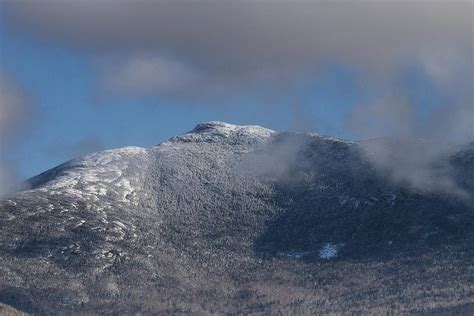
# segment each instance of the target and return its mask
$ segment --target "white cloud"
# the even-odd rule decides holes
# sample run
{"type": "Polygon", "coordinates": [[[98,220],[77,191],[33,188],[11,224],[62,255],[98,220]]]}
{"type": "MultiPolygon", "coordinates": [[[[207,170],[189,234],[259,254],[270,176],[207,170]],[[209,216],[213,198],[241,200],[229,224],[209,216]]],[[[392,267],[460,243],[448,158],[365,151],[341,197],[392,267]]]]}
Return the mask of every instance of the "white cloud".
{"type": "Polygon", "coordinates": [[[122,93],[139,94],[168,94],[173,93],[184,88],[189,88],[197,78],[196,74],[183,64],[157,56],[134,56],[132,57],[113,64],[115,65],[107,65],[103,72],[103,78],[106,88],[112,91],[121,91],[122,93]]]}
{"type": "Polygon", "coordinates": [[[417,106],[402,97],[394,95],[372,100],[371,102],[354,107],[348,117],[348,125],[360,138],[367,139],[383,136],[389,137],[382,139],[373,139],[362,143],[363,154],[379,169],[387,173],[393,181],[411,186],[416,189],[427,192],[444,192],[463,197],[467,194],[456,184],[449,162],[450,155],[461,148],[466,141],[473,141],[474,131],[474,107],[472,103],[453,104],[435,109],[423,121],[419,116],[420,110],[417,106]]]}

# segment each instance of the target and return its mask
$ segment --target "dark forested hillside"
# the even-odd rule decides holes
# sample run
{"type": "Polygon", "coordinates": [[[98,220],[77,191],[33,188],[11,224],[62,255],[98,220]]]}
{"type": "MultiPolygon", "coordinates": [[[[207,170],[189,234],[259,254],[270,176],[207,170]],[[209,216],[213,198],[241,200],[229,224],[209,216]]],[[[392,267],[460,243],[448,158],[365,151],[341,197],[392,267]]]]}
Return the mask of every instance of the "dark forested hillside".
{"type": "Polygon", "coordinates": [[[239,126],[216,122],[199,124],[194,130],[151,148],[130,147],[102,152],[67,162],[29,180],[30,188],[0,201],[0,301],[26,312],[41,314],[60,313],[206,313],[323,314],[332,313],[365,314],[405,313],[425,315],[474,314],[474,144],[459,150],[449,158],[456,184],[466,194],[459,196],[446,192],[421,191],[392,180],[369,161],[361,151],[361,143],[343,141],[314,134],[277,133],[258,126],[239,126]]]}

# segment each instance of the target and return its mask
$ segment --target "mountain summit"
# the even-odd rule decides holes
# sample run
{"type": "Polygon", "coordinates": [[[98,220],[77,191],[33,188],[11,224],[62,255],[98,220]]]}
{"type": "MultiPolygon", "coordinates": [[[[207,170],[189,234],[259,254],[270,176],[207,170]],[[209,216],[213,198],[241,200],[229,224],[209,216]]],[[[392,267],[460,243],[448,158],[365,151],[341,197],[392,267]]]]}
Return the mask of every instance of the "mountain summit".
{"type": "MultiPolygon", "coordinates": [[[[313,134],[277,132],[258,126],[241,126],[218,122],[205,122],[190,131],[150,148],[130,147],[104,151],[69,161],[28,180],[30,188],[0,202],[0,301],[23,311],[40,314],[61,313],[205,313],[324,314],[331,313],[380,314],[389,312],[446,314],[473,312],[473,268],[474,214],[473,203],[445,193],[426,193],[391,181],[361,154],[362,144],[313,134]]],[[[456,181],[470,196],[474,196],[474,145],[450,157],[456,181]]]]}

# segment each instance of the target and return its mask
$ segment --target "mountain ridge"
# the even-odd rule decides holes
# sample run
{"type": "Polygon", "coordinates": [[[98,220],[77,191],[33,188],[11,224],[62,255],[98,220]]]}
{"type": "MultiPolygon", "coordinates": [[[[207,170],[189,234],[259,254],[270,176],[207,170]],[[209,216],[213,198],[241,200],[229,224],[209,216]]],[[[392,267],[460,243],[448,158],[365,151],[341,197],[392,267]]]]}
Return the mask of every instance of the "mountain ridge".
{"type": "MultiPolygon", "coordinates": [[[[472,284],[474,211],[471,205],[448,194],[418,191],[389,180],[374,167],[359,150],[359,143],[311,134],[276,132],[258,126],[240,126],[214,121],[200,124],[190,131],[150,148],[129,147],[92,154],[65,163],[31,179],[32,188],[0,202],[2,229],[0,233],[0,301],[24,311],[42,314],[59,312],[188,313],[380,313],[389,312],[419,313],[471,305],[474,291],[472,284]]],[[[468,147],[453,165],[465,190],[474,193],[474,156],[468,147]]]]}

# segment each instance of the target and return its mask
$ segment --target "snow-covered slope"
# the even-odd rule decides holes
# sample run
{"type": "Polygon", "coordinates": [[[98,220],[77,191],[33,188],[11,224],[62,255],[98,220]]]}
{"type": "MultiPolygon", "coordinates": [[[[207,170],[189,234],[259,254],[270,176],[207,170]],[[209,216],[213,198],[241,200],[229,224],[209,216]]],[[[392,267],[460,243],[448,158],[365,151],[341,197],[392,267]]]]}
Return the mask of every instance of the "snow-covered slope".
{"type": "Polygon", "coordinates": [[[102,196],[112,196],[119,202],[131,202],[136,194],[140,187],[140,181],[143,176],[143,170],[146,170],[150,161],[147,149],[136,147],[127,147],[122,149],[109,150],[102,152],[88,155],[88,156],[70,161],[32,179],[30,181],[33,188],[41,192],[47,192],[50,194],[58,194],[65,193],[77,196],[78,198],[91,199],[96,200],[102,196]]]}
{"type": "MultiPolygon", "coordinates": [[[[0,301],[21,309],[38,313],[60,312],[177,313],[312,313],[385,313],[395,304],[398,311],[416,312],[428,308],[461,305],[472,301],[472,285],[464,276],[472,270],[473,210],[471,203],[448,195],[417,192],[389,181],[376,171],[359,151],[359,144],[313,134],[278,133],[258,126],[240,126],[219,122],[201,123],[190,131],[151,148],[128,147],[100,152],[70,161],[30,179],[30,188],[0,202],[0,301]]],[[[453,156],[453,167],[463,188],[472,194],[474,190],[474,147],[453,156]]]]}
{"type": "Polygon", "coordinates": [[[147,175],[140,172],[148,169],[151,160],[150,155],[163,152],[167,152],[179,149],[181,143],[190,143],[197,144],[201,142],[251,145],[264,141],[277,132],[258,126],[239,126],[217,121],[213,121],[199,124],[191,131],[175,137],[153,148],[129,147],[114,149],[88,155],[65,163],[30,180],[33,189],[39,188],[43,190],[61,191],[82,196],[92,195],[106,195],[106,187],[130,188],[132,181],[135,186],[139,186],[139,179],[147,175]]]}
{"type": "Polygon", "coordinates": [[[277,132],[259,126],[251,125],[240,126],[218,121],[211,121],[199,124],[191,131],[182,135],[172,138],[172,141],[193,142],[210,142],[224,140],[227,142],[231,141],[253,143],[263,141],[277,132]]]}

